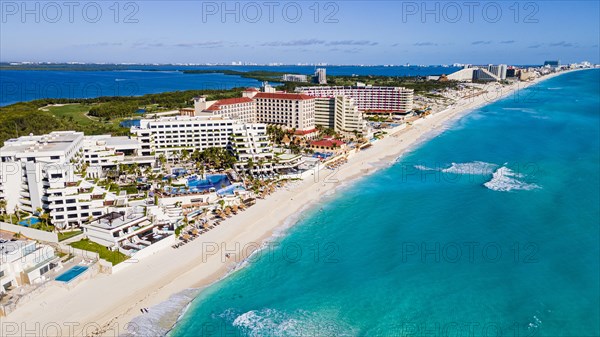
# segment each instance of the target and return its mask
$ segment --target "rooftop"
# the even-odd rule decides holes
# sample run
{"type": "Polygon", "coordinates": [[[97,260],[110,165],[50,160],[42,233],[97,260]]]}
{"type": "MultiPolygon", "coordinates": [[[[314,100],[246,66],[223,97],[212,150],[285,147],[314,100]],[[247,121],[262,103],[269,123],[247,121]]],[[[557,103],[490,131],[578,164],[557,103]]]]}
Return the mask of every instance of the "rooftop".
{"type": "Polygon", "coordinates": [[[1,155],[11,155],[20,154],[24,156],[26,155],[23,153],[34,153],[43,154],[47,152],[51,152],[66,151],[73,143],[75,141],[83,137],[83,132],[67,131],[57,131],[46,135],[33,136],[35,135],[24,136],[14,139],[7,140],[4,145],[0,150],[1,155]]]}
{"type": "Polygon", "coordinates": [[[312,129],[308,130],[297,130],[293,133],[296,135],[304,135],[312,133],[317,132],[317,129],[312,129]]]}
{"type": "Polygon", "coordinates": [[[312,146],[325,147],[334,147],[334,143],[337,147],[339,147],[345,144],[344,142],[336,139],[324,139],[322,140],[317,141],[313,141],[309,144],[312,146]]]}
{"type": "Polygon", "coordinates": [[[219,110],[222,106],[226,105],[230,105],[244,103],[249,103],[254,101],[250,98],[246,97],[242,97],[238,98],[232,98],[219,100],[205,110],[212,111],[219,110]]]}
{"type": "Polygon", "coordinates": [[[295,93],[259,93],[254,96],[254,98],[276,99],[298,100],[312,100],[315,98],[313,97],[308,95],[295,93]]]}

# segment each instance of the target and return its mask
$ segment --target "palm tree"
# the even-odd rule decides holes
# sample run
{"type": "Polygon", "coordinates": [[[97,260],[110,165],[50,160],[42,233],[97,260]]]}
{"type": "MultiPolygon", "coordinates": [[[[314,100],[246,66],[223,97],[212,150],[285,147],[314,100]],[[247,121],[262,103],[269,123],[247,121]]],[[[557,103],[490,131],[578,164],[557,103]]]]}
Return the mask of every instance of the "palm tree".
{"type": "Polygon", "coordinates": [[[158,158],[159,162],[160,163],[162,167],[164,167],[167,161],[167,160],[164,154],[160,154],[158,158]]]}
{"type": "Polygon", "coordinates": [[[19,206],[17,205],[15,205],[14,212],[16,215],[19,222],[21,220],[21,216],[19,206]]]}
{"type": "Polygon", "coordinates": [[[2,199],[0,199],[0,209],[1,213],[0,214],[4,216],[6,212],[7,204],[6,200],[2,199]]]}
{"type": "Polygon", "coordinates": [[[254,167],[254,162],[252,158],[249,158],[247,161],[248,171],[251,173],[254,167]]]}
{"type": "Polygon", "coordinates": [[[48,227],[49,225],[50,216],[49,214],[44,212],[39,217],[42,222],[43,226],[43,229],[48,227]]]}
{"type": "Polygon", "coordinates": [[[183,149],[181,152],[180,156],[180,160],[184,161],[188,161],[186,160],[189,159],[189,151],[187,149],[183,149]]]}

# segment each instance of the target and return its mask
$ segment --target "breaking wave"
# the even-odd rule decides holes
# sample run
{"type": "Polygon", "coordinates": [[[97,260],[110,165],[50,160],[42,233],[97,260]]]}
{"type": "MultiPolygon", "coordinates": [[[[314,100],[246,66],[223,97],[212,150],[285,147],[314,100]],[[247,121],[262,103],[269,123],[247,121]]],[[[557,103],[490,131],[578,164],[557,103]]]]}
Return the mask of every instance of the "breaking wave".
{"type": "Polygon", "coordinates": [[[525,177],[522,174],[516,173],[511,170],[505,166],[502,166],[493,173],[491,180],[483,184],[487,188],[491,190],[504,192],[516,190],[531,190],[540,188],[541,187],[533,183],[529,183],[519,180],[525,177]]]}
{"type": "Polygon", "coordinates": [[[440,167],[436,168],[432,168],[422,165],[413,165],[416,169],[424,171],[440,171],[446,173],[460,174],[475,175],[491,175],[498,166],[496,164],[479,161],[473,161],[475,162],[461,163],[453,163],[448,167],[442,168],[440,167]]]}
{"type": "Polygon", "coordinates": [[[219,316],[227,320],[245,336],[318,336],[322,335],[329,336],[352,336],[357,332],[348,324],[336,322],[322,314],[299,310],[292,313],[288,313],[273,309],[268,308],[266,309],[248,311],[240,314],[231,309],[227,310],[219,316]]]}

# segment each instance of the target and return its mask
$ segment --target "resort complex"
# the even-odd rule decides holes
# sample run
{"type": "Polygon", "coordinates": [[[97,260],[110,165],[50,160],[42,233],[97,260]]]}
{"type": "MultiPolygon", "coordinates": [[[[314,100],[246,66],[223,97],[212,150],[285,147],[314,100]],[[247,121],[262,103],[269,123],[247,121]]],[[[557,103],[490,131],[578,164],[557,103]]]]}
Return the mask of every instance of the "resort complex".
{"type": "MultiPolygon", "coordinates": [[[[49,285],[69,289],[99,274],[114,274],[130,268],[129,260],[141,261],[165,250],[178,250],[225,223],[232,217],[244,217],[243,213],[271,194],[292,190],[296,184],[313,181],[325,190],[319,179],[337,171],[355,157],[362,158],[381,142],[393,142],[398,134],[416,132],[412,126],[483,103],[485,93],[511,91],[525,72],[532,73],[530,80],[561,71],[560,67],[513,71],[511,67],[502,65],[483,68],[468,67],[455,74],[435,77],[434,82],[458,79],[454,86],[430,92],[426,95],[416,95],[413,89],[358,84],[354,86],[298,86],[294,92],[279,90],[265,82],[261,88],[245,88],[238,97],[210,100],[205,96],[194,97],[186,107],[160,114],[148,114],[132,121],[128,135],[89,135],[75,131],[56,131],[43,135],[27,135],[7,140],[0,150],[0,248],[3,259],[0,271],[0,315],[8,315],[49,285]],[[498,82],[491,85],[477,82],[486,76],[498,82]]],[[[325,69],[319,69],[315,75],[315,83],[326,84],[325,69]]],[[[304,82],[304,77],[289,77],[290,82],[304,82]]]]}

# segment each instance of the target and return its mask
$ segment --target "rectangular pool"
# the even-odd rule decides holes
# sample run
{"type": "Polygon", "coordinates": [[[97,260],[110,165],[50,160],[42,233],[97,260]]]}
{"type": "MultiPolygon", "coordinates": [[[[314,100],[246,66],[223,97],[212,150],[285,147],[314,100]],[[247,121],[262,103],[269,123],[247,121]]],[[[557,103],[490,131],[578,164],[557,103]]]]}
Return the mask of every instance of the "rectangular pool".
{"type": "Polygon", "coordinates": [[[88,267],[84,266],[75,266],[56,277],[55,280],[58,281],[68,283],[88,269],[88,267]]]}

